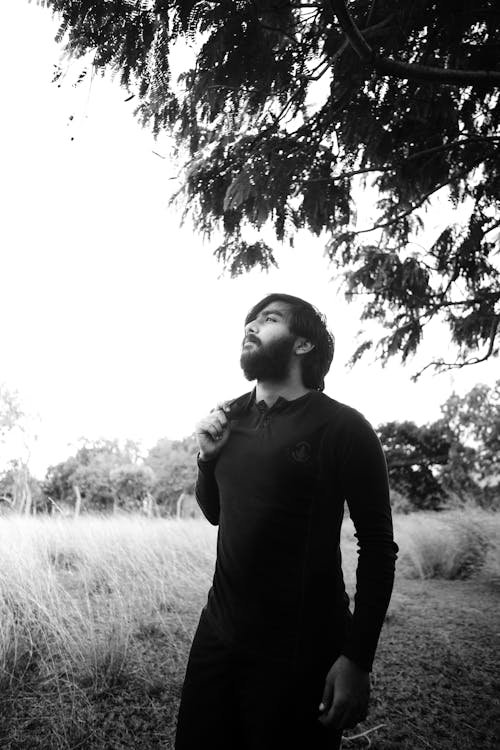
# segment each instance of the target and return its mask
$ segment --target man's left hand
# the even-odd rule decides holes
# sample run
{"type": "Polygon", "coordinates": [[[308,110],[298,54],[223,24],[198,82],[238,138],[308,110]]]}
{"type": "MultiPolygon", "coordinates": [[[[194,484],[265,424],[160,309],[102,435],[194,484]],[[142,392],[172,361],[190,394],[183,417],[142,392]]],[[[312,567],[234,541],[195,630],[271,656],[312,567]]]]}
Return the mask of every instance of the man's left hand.
{"type": "Polygon", "coordinates": [[[321,703],[319,709],[321,713],[319,720],[324,726],[330,726],[340,730],[352,728],[367,717],[370,688],[370,680],[369,673],[342,654],[334,663],[327,675],[321,703]]]}

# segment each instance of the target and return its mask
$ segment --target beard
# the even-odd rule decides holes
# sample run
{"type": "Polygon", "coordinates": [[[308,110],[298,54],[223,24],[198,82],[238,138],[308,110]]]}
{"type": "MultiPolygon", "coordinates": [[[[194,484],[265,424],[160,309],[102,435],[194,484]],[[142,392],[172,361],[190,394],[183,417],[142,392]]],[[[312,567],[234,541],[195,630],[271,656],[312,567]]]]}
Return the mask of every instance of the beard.
{"type": "Polygon", "coordinates": [[[257,344],[255,347],[249,350],[243,350],[240,358],[240,362],[245,378],[250,381],[255,380],[261,381],[280,382],[286,379],[289,372],[292,352],[294,347],[295,337],[291,335],[265,345],[256,342],[256,338],[251,335],[250,340],[257,344]]]}

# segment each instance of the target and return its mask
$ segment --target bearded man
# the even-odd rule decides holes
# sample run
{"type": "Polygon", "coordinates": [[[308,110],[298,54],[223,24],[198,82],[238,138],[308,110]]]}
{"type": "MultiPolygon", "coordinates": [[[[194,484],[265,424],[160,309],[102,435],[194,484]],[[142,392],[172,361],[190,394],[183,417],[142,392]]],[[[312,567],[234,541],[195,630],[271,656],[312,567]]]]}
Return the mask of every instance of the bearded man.
{"type": "Polygon", "coordinates": [[[393,539],[386,464],[378,438],[361,413],[323,394],[324,378],[332,363],[334,343],[323,316],[311,304],[290,295],[271,294],[257,304],[247,316],[240,363],[247,379],[257,383],[252,392],[220,405],[197,424],[198,458],[197,501],[209,522],[219,526],[215,574],[190,651],[177,723],[176,750],[331,750],[340,747],[342,731],[366,719],[373,659],[392,590],[397,547],[393,539]],[[339,542],[345,501],[355,527],[359,550],[355,604],[352,615],[343,580],[339,542]]]}

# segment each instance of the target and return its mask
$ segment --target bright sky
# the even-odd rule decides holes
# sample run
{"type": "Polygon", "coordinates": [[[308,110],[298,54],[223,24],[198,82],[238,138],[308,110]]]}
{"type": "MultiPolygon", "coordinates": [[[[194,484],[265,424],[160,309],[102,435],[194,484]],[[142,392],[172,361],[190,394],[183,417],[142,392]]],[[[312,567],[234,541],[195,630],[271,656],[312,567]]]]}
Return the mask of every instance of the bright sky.
{"type": "MultiPolygon", "coordinates": [[[[304,233],[296,240],[297,249],[279,251],[280,269],[269,273],[253,272],[237,280],[220,277],[222,270],[211,255],[218,241],[206,245],[188,224],[180,228],[180,213],[167,205],[178,172],[169,159],[167,142],[159,143],[133,119],[134,100],[125,104],[127,94],[116,81],[89,78],[75,88],[73,72],[59,88],[50,81],[61,50],[53,40],[57,26],[47,10],[23,0],[1,0],[0,25],[4,33],[0,47],[0,74],[3,108],[0,145],[1,173],[0,271],[2,283],[0,299],[0,380],[19,391],[29,409],[38,414],[38,439],[32,450],[32,468],[41,477],[47,465],[66,459],[78,437],[131,437],[149,447],[160,437],[178,438],[191,433],[195,424],[217,400],[236,396],[251,388],[238,367],[243,320],[248,309],[267,292],[280,291],[304,297],[325,313],[336,338],[336,357],[327,381],[326,393],[359,409],[375,424],[392,419],[412,419],[420,423],[439,417],[439,408],[453,388],[464,393],[477,382],[492,383],[497,376],[498,360],[440,376],[426,375],[413,385],[410,374],[447,348],[446,332],[436,333],[417,360],[404,367],[395,361],[383,369],[377,364],[359,363],[354,370],[345,369],[359,325],[359,309],[346,305],[331,279],[334,273],[323,256],[323,244],[304,233]]],[[[429,219],[429,233],[435,232],[437,224],[429,219]]],[[[368,204],[357,210],[369,212],[368,204]]]]}

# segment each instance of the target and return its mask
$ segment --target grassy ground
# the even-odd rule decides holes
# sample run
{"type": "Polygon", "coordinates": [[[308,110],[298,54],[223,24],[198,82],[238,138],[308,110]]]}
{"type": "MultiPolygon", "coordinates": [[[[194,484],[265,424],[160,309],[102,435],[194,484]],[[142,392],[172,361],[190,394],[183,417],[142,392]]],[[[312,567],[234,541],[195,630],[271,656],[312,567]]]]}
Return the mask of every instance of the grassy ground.
{"type": "MultiPolygon", "coordinates": [[[[6,520],[0,521],[0,747],[5,750],[91,748],[102,750],[121,748],[171,748],[185,661],[191,637],[210,582],[216,530],[204,522],[149,521],[125,518],[108,520],[86,519],[80,521],[6,520]]],[[[394,594],[379,645],[374,672],[370,717],[343,740],[345,748],[465,750],[498,750],[500,740],[500,518],[468,511],[454,514],[404,516],[396,519],[396,535],[401,551],[394,594]]],[[[356,551],[348,521],[342,538],[348,585],[353,586],[356,551]]]]}

